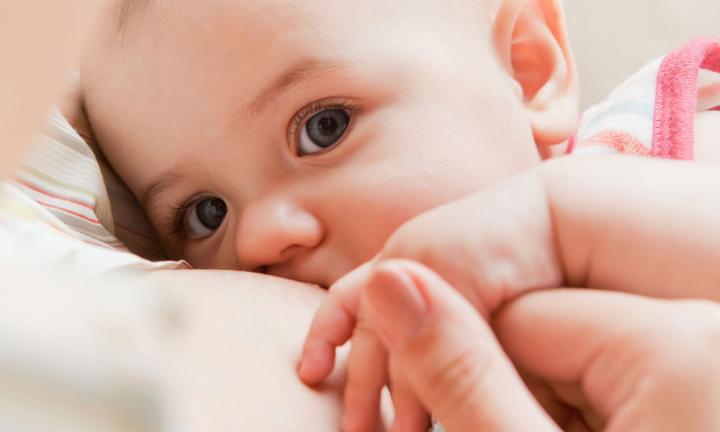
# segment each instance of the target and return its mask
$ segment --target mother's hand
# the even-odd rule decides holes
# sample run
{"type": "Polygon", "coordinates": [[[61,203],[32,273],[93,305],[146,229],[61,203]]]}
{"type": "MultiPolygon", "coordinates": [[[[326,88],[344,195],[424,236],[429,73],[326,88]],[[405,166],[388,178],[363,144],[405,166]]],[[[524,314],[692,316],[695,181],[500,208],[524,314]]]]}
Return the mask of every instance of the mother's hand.
{"type": "Polygon", "coordinates": [[[625,294],[582,290],[557,290],[529,294],[505,306],[495,317],[493,324],[498,340],[489,326],[469,303],[437,275],[423,266],[408,261],[387,261],[377,268],[364,295],[375,327],[390,353],[393,395],[397,408],[397,430],[421,430],[426,409],[435,414],[449,431],[484,430],[557,430],[558,426],[539,406],[512,365],[511,360],[529,376],[546,384],[555,403],[552,416],[564,430],[720,430],[720,306],[710,302],[657,300],[625,294]]]}

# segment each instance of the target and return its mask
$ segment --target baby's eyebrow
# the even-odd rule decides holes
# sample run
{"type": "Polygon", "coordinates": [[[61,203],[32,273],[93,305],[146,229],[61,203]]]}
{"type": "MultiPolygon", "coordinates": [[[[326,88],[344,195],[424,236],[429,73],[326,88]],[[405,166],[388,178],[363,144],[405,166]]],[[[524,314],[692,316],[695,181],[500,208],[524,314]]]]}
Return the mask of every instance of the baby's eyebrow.
{"type": "Polygon", "coordinates": [[[341,62],[325,60],[316,58],[304,58],[289,67],[269,83],[244,110],[249,116],[257,116],[278,98],[281,94],[286,92],[295,86],[303,82],[324,74],[347,68],[347,64],[341,62]]]}
{"type": "Polygon", "coordinates": [[[173,167],[160,175],[151,182],[142,194],[140,198],[140,204],[146,211],[150,210],[150,206],[154,203],[157,198],[168,190],[182,183],[187,174],[185,170],[181,167],[173,167]]]}

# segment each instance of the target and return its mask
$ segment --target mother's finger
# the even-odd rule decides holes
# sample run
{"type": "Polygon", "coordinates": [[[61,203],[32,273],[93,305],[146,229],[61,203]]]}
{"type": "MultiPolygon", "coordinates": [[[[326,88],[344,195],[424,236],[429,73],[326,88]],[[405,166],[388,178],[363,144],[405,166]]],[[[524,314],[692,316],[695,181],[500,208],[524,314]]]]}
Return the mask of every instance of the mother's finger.
{"type": "Polygon", "coordinates": [[[594,410],[619,430],[637,430],[641,425],[648,430],[714,430],[720,421],[716,408],[720,401],[720,307],[712,303],[657,300],[626,294],[585,290],[556,290],[530,294],[509,304],[495,316],[494,325],[498,336],[508,354],[519,367],[549,382],[577,384],[594,410]]]}
{"type": "Polygon", "coordinates": [[[383,340],[395,365],[402,369],[409,385],[422,402],[443,424],[450,431],[483,430],[523,430],[544,431],[557,430],[554,424],[533,398],[500,347],[487,323],[464,298],[437,275],[422,265],[407,261],[394,260],[383,262],[375,269],[365,292],[368,307],[373,324],[383,340]]]}

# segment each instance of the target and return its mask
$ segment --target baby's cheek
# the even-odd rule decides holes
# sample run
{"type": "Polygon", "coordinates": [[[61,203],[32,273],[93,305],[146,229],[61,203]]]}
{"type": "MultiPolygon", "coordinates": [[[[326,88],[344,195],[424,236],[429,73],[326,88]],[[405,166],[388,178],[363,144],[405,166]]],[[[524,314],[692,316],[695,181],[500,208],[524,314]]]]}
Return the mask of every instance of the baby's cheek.
{"type": "Polygon", "coordinates": [[[232,236],[229,232],[218,233],[218,237],[204,242],[197,242],[185,245],[184,249],[180,252],[173,256],[181,257],[191,264],[193,268],[200,269],[229,270],[243,270],[239,263],[232,236]]]}
{"type": "Polygon", "coordinates": [[[428,188],[424,182],[408,177],[386,177],[381,181],[370,180],[356,185],[356,190],[345,192],[354,199],[344,201],[344,205],[338,205],[335,211],[343,214],[337,214],[335,220],[342,220],[345,247],[349,250],[358,264],[375,256],[383,247],[392,234],[401,226],[414,217],[447,201],[445,195],[437,193],[438,189],[428,188]]]}

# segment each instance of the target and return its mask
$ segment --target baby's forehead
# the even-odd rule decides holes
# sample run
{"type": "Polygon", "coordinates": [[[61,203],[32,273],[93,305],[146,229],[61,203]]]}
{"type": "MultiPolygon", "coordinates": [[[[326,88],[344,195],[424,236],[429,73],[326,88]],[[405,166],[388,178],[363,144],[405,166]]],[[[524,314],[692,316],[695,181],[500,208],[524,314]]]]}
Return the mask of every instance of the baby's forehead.
{"type": "MultiPolygon", "coordinates": [[[[244,22],[264,23],[271,26],[291,24],[295,27],[288,27],[283,30],[291,33],[299,27],[326,24],[333,21],[353,26],[363,26],[394,18],[399,26],[404,21],[420,17],[430,24],[434,21],[449,22],[470,17],[482,20],[483,15],[488,15],[490,5],[499,0],[393,0],[364,0],[359,2],[355,0],[236,0],[232,1],[222,0],[116,0],[114,16],[116,27],[122,30],[126,28],[134,21],[140,19],[145,10],[152,9],[157,15],[151,21],[156,21],[168,18],[176,12],[199,11],[212,12],[236,19],[239,23],[244,22]]],[[[209,17],[213,14],[202,14],[209,17]]]]}
{"type": "Polygon", "coordinates": [[[422,51],[426,46],[441,43],[454,46],[456,41],[476,39],[481,35],[487,35],[486,26],[488,13],[487,4],[496,0],[362,0],[231,0],[120,0],[116,10],[116,25],[123,32],[131,34],[130,39],[156,38],[163,40],[162,45],[174,45],[173,38],[181,38],[196,46],[201,44],[213,49],[211,44],[221,40],[223,45],[236,47],[239,56],[247,45],[269,51],[276,50],[278,41],[289,41],[300,47],[311,47],[316,50],[319,58],[324,50],[345,49],[349,53],[363,45],[369,49],[385,49],[392,45],[410,55],[415,51],[422,51]]]}
{"type": "Polygon", "coordinates": [[[136,16],[138,14],[153,0],[118,0],[114,5],[112,13],[112,22],[113,30],[120,33],[125,32],[136,16]]]}
{"type": "Polygon", "coordinates": [[[425,79],[443,66],[484,62],[491,50],[483,51],[487,32],[483,27],[484,11],[479,9],[482,0],[364,0],[192,0],[119,0],[126,2],[125,16],[128,35],[114,50],[101,50],[100,60],[92,64],[105,71],[110,63],[116,66],[118,86],[136,85],[138,80],[148,82],[156,76],[156,87],[166,84],[165,75],[186,83],[184,87],[165,94],[156,88],[152,90],[169,100],[189,97],[186,93],[203,93],[216,99],[231,96],[226,89],[234,88],[233,97],[244,99],[268,86],[267,82],[300,64],[302,71],[309,58],[331,66],[332,71],[342,64],[343,73],[334,74],[339,82],[358,86],[379,80],[402,79],[397,84],[408,83],[411,76],[421,76],[425,79]],[[470,31],[478,33],[468,38],[470,31]]]}

